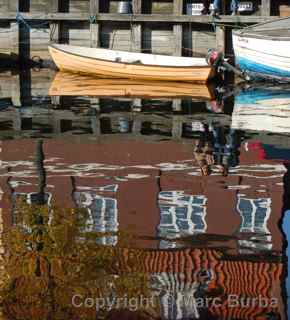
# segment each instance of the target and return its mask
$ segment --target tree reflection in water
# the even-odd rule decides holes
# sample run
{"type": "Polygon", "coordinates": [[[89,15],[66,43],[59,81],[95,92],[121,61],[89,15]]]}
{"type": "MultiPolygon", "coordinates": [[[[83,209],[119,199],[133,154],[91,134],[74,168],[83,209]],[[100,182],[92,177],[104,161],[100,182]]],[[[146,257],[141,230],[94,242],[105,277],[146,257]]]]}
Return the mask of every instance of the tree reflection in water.
{"type": "MultiPolygon", "coordinates": [[[[54,204],[49,204],[45,193],[46,179],[44,165],[43,142],[38,140],[36,147],[35,163],[38,176],[38,191],[28,204],[25,194],[16,198],[14,209],[15,217],[12,225],[4,236],[4,245],[7,252],[4,263],[4,275],[1,288],[1,293],[3,313],[8,319],[34,320],[41,319],[90,319],[113,318],[119,314],[111,311],[107,308],[96,310],[97,306],[92,300],[101,299],[108,296],[112,299],[119,297],[133,298],[149,296],[148,275],[138,271],[137,265],[138,261],[137,256],[143,253],[137,250],[131,251],[126,266],[122,269],[122,252],[130,236],[118,231],[118,245],[111,247],[98,245],[97,238],[112,234],[84,231],[88,218],[88,213],[86,209],[78,208],[62,208],[54,204]],[[74,296],[82,297],[82,303],[87,298],[91,298],[89,306],[83,303],[74,306],[72,302],[74,296]]],[[[138,306],[138,319],[142,319],[142,306],[138,306]]],[[[155,316],[149,315],[150,311],[146,305],[147,319],[155,316]]]]}
{"type": "MultiPolygon", "coordinates": [[[[57,206],[39,205],[29,205],[23,200],[19,200],[17,204],[17,220],[15,225],[11,227],[5,237],[5,241],[8,251],[5,263],[5,279],[2,289],[3,312],[11,319],[96,319],[109,313],[102,309],[96,315],[96,306],[88,308],[84,306],[76,307],[72,306],[72,299],[74,295],[81,295],[83,302],[87,297],[95,299],[105,297],[136,297],[149,295],[148,276],[135,270],[138,269],[133,265],[139,260],[131,254],[128,263],[130,270],[129,274],[122,270],[121,248],[126,242],[126,235],[118,234],[120,240],[118,246],[114,247],[99,246],[96,242],[96,238],[105,234],[86,233],[82,231],[87,218],[87,210],[77,209],[63,209],[57,206]]],[[[140,254],[139,250],[134,250],[136,255],[140,254]]]]}

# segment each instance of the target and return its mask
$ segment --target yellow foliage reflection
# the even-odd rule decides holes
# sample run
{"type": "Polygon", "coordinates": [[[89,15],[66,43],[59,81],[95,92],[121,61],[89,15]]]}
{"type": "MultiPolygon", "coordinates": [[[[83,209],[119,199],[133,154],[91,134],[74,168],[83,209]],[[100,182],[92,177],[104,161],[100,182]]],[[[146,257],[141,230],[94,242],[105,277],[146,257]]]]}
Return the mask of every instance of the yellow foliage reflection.
{"type": "MultiPolygon", "coordinates": [[[[131,254],[128,261],[130,268],[130,274],[123,271],[121,267],[120,256],[121,248],[127,241],[126,236],[118,234],[119,241],[117,246],[113,247],[103,246],[96,243],[96,238],[107,234],[92,232],[85,232],[84,226],[88,218],[86,209],[63,209],[58,206],[38,205],[31,205],[20,199],[17,203],[17,217],[13,226],[5,233],[4,240],[7,253],[5,260],[5,275],[1,291],[3,312],[7,319],[35,320],[40,319],[99,319],[106,318],[112,313],[105,309],[98,310],[94,307],[88,307],[84,305],[75,308],[72,303],[72,298],[77,295],[84,298],[117,297],[137,297],[141,295],[149,297],[148,278],[147,274],[138,272],[138,266],[134,266],[138,260],[131,254]]],[[[136,255],[141,254],[135,249],[136,255]]]]}

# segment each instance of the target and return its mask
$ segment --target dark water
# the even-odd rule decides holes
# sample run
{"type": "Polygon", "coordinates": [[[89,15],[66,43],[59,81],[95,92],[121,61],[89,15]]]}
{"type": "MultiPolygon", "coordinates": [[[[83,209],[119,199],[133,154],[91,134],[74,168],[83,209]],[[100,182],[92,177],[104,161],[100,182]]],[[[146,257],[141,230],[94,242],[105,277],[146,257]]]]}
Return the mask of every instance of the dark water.
{"type": "Polygon", "coordinates": [[[116,91],[103,93],[101,97],[91,95],[85,80],[76,78],[68,82],[52,83],[54,76],[50,71],[6,72],[0,76],[1,198],[1,319],[288,319],[290,289],[287,268],[289,253],[287,245],[290,227],[290,87],[264,86],[235,87],[235,96],[230,94],[231,88],[219,90],[218,103],[201,88],[195,96],[183,98],[152,97],[154,88],[141,99],[132,86],[126,89],[132,97],[115,97],[116,91]],[[50,97],[52,85],[59,90],[70,92],[70,96],[50,97]]]}

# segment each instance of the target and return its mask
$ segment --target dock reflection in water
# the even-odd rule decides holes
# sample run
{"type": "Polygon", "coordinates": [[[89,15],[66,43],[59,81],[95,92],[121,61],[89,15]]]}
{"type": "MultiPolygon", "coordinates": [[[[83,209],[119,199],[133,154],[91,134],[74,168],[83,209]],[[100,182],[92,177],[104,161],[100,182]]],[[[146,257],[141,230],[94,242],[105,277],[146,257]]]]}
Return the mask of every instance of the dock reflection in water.
{"type": "Polygon", "coordinates": [[[15,107],[17,100],[15,91],[9,93],[6,79],[1,101],[11,101],[0,113],[2,147],[0,177],[2,203],[1,208],[1,255],[6,256],[1,269],[2,319],[117,319],[161,319],[286,319],[288,286],[286,254],[283,243],[288,238],[290,137],[290,121],[287,89],[268,88],[243,90],[234,98],[222,99],[199,89],[195,95],[160,97],[155,86],[147,95],[134,90],[140,85],[130,83],[130,90],[113,96],[98,89],[100,93],[91,95],[83,83],[80,89],[83,96],[78,96],[79,79],[74,76],[62,88],[61,79],[57,86],[46,80],[55,78],[48,73],[45,78],[46,96],[40,82],[27,85],[18,102],[22,107],[15,107]],[[65,96],[50,98],[48,89],[61,91],[65,96]],[[218,110],[211,101],[218,101],[218,110]],[[66,85],[71,81],[73,90],[66,85]],[[270,104],[274,95],[275,106],[270,104]],[[252,105],[258,116],[254,116],[252,105]]]}

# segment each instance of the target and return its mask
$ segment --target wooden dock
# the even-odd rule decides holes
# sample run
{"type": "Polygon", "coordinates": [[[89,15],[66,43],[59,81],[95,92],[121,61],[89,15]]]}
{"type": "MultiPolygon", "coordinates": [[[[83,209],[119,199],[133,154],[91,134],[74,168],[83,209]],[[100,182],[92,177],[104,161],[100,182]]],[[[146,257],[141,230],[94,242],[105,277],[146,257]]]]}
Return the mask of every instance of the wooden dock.
{"type": "Polygon", "coordinates": [[[204,15],[186,15],[187,4],[194,1],[188,0],[132,0],[133,14],[117,14],[118,1],[100,0],[52,0],[48,1],[42,0],[0,0],[0,53],[12,57],[18,57],[20,62],[24,63],[35,55],[43,59],[49,59],[47,45],[52,42],[93,47],[100,47],[130,51],[189,56],[204,56],[208,48],[215,47],[224,50],[226,54],[231,54],[232,50],[230,37],[232,28],[240,28],[247,25],[278,18],[272,14],[278,14],[279,1],[263,0],[252,0],[254,10],[250,13],[237,16],[221,15],[219,19],[204,15]]]}

